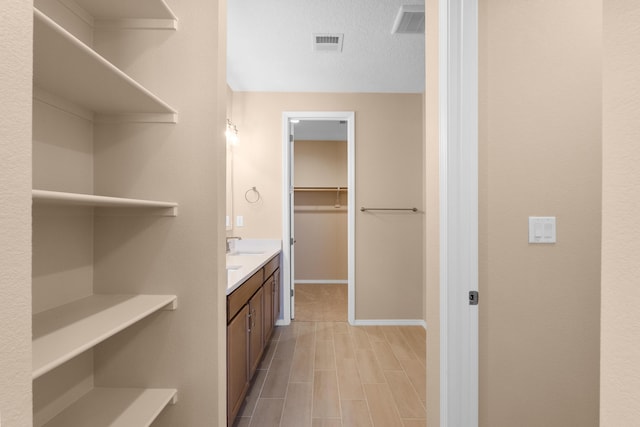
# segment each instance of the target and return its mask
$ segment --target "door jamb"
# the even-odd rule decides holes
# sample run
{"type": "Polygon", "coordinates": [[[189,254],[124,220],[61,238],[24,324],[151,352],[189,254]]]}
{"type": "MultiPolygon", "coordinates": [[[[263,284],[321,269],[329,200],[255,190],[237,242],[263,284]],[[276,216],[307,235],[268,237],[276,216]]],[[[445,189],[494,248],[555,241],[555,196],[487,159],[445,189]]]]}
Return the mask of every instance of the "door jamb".
{"type": "Polygon", "coordinates": [[[291,321],[291,311],[289,294],[291,287],[292,278],[290,274],[289,262],[291,255],[289,220],[290,213],[289,206],[289,193],[291,189],[288,181],[289,145],[289,123],[291,119],[308,120],[347,120],[347,164],[348,233],[348,322],[353,325],[355,321],[355,190],[355,113],[351,111],[309,111],[299,112],[291,111],[282,113],[282,139],[283,143],[282,158],[282,197],[283,201],[282,213],[283,258],[282,262],[283,276],[282,296],[283,318],[278,320],[278,325],[288,325],[291,321]]]}
{"type": "Polygon", "coordinates": [[[468,301],[468,291],[478,291],[478,7],[477,0],[439,0],[439,128],[440,230],[440,427],[478,427],[478,306],[469,306],[468,301]]]}

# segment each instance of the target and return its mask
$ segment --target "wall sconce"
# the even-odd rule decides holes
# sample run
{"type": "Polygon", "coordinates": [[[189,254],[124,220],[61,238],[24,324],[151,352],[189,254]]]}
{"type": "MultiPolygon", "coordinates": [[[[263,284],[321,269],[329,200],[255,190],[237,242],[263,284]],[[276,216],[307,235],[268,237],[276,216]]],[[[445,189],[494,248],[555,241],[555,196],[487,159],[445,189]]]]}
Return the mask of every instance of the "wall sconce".
{"type": "Polygon", "coordinates": [[[227,122],[225,134],[227,143],[231,144],[232,145],[236,145],[238,142],[238,130],[236,125],[232,123],[230,119],[227,119],[227,122]]]}

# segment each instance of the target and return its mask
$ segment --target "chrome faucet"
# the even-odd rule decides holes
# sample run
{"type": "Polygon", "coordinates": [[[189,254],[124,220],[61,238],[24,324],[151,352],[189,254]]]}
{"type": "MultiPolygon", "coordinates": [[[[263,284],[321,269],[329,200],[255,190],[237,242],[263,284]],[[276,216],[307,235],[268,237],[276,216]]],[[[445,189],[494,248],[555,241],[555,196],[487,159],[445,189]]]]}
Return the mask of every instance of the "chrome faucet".
{"type": "Polygon", "coordinates": [[[229,253],[231,250],[230,244],[230,240],[240,240],[243,238],[236,236],[228,236],[230,237],[226,237],[226,253],[229,253]]]}

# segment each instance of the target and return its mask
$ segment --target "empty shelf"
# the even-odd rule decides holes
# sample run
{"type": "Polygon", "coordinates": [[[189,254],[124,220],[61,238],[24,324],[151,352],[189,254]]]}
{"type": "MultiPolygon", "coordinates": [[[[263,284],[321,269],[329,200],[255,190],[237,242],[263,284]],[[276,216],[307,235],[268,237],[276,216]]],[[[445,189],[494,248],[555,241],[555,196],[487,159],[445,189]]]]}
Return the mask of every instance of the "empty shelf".
{"type": "Polygon", "coordinates": [[[42,375],[153,313],[165,307],[174,308],[177,298],[173,295],[93,295],[35,315],[33,319],[33,371],[32,375],[34,379],[42,375]]]}
{"type": "Polygon", "coordinates": [[[95,388],[55,417],[44,426],[47,427],[84,427],[88,426],[95,427],[149,427],[164,408],[170,403],[175,401],[177,394],[176,389],[146,389],[124,388],[95,388]]]}
{"type": "Polygon", "coordinates": [[[344,192],[348,191],[348,189],[345,185],[345,187],[294,187],[294,191],[311,192],[344,192]]]}
{"type": "Polygon", "coordinates": [[[44,14],[34,8],[34,51],[33,55],[34,65],[34,85],[47,92],[97,114],[115,120],[129,116],[132,121],[176,122],[176,113],[174,109],[98,54],[44,14]]]}
{"type": "Polygon", "coordinates": [[[177,213],[178,204],[173,202],[157,201],[138,199],[122,198],[106,196],[101,196],[77,193],[73,193],[34,189],[32,192],[32,198],[35,203],[44,203],[74,205],[101,207],[115,207],[148,208],[171,209],[174,217],[177,213]]]}
{"type": "Polygon", "coordinates": [[[134,1],[128,0],[111,0],[107,2],[103,0],[75,0],[81,7],[96,20],[145,19],[162,19],[177,20],[175,15],[163,0],[138,0],[134,1]]]}

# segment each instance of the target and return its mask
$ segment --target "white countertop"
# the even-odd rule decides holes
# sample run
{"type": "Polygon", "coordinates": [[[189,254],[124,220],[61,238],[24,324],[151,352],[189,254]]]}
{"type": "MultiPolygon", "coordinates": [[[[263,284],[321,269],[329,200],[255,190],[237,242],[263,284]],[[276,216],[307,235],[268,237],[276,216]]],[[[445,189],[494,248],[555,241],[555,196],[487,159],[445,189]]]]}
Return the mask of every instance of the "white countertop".
{"type": "Polygon", "coordinates": [[[272,258],[281,251],[281,241],[269,239],[244,239],[242,240],[233,240],[230,242],[232,247],[231,251],[226,255],[227,277],[227,284],[226,295],[230,294],[262,267],[272,258]]]}

